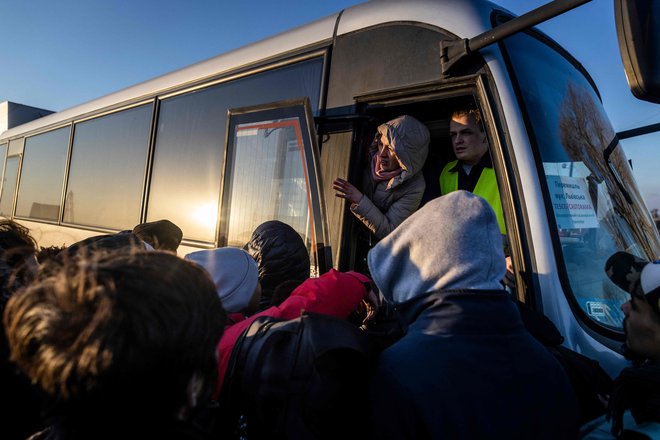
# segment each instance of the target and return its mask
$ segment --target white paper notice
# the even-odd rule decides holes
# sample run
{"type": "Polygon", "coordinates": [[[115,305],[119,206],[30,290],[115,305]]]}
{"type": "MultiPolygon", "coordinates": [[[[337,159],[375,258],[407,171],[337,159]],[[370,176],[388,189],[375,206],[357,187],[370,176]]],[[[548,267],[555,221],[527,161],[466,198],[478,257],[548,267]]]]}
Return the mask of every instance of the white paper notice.
{"type": "Polygon", "coordinates": [[[598,220],[589,194],[587,185],[584,179],[564,176],[547,176],[547,180],[552,200],[554,212],[558,227],[560,229],[598,228],[598,220]]]}

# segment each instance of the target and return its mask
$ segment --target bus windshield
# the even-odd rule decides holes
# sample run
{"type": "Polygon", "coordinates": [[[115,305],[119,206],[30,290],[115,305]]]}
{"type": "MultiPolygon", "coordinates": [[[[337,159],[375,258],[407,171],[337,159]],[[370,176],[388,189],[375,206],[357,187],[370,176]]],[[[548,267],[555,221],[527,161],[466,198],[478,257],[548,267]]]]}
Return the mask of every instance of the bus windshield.
{"type": "Polygon", "coordinates": [[[561,250],[557,263],[559,268],[564,268],[573,298],[590,319],[614,331],[622,331],[623,314],[619,307],[629,299],[629,295],[610,282],[603,269],[608,257],[618,251],[625,251],[647,259],[655,259],[660,248],[657,232],[632,176],[632,171],[594,88],[579,68],[558,50],[528,34],[520,33],[505,40],[504,44],[522,100],[521,105],[527,117],[528,130],[532,144],[536,144],[540,157],[540,175],[545,177],[545,200],[557,229],[555,240],[561,250]]]}

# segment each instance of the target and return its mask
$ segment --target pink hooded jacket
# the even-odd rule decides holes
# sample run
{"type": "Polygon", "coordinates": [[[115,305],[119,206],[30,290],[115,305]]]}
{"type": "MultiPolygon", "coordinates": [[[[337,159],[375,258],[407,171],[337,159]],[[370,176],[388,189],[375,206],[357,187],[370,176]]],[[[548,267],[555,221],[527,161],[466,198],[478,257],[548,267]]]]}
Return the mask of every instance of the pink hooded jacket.
{"type": "Polygon", "coordinates": [[[356,272],[349,272],[343,273],[332,269],[318,278],[310,278],[294,290],[289,297],[280,306],[272,307],[226,328],[218,346],[219,367],[218,372],[218,382],[214,395],[214,399],[219,396],[234,345],[245,329],[256,319],[261,316],[270,316],[285,319],[293,319],[299,317],[302,311],[325,314],[345,319],[360,303],[365,297],[368,292],[367,284],[371,279],[356,272]]]}

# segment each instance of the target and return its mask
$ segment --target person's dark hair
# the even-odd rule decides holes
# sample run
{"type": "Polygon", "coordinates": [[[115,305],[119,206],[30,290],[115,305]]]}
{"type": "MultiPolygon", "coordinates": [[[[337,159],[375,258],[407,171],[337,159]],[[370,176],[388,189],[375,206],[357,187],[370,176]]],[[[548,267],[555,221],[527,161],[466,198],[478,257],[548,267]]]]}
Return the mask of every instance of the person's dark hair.
{"type": "MultiPolygon", "coordinates": [[[[9,349],[4,327],[0,325],[0,409],[3,418],[2,429],[2,437],[11,439],[26,438],[36,431],[44,427],[40,412],[42,402],[40,393],[31,385],[29,380],[17,372],[15,366],[9,362],[9,349]]],[[[38,268],[37,261],[34,257],[37,245],[27,228],[11,220],[4,219],[0,221],[0,318],[10,297],[33,280],[38,268]]]]}
{"type": "Polygon", "coordinates": [[[125,424],[127,420],[174,420],[177,412],[186,403],[186,392],[193,376],[202,379],[206,393],[199,398],[202,402],[210,397],[217,374],[216,348],[224,328],[226,317],[213,283],[203,269],[168,253],[144,252],[128,254],[102,254],[84,259],[72,259],[64,262],[60,269],[14,296],[7,305],[4,321],[11,350],[11,358],[28,377],[55,400],[54,417],[62,424],[81,429],[94,429],[108,424],[125,424]]]}
{"type": "Polygon", "coordinates": [[[66,249],[66,246],[58,246],[52,245],[54,246],[40,247],[40,248],[36,255],[37,260],[41,264],[55,260],[56,260],[60,252],[66,249]]]}
{"type": "Polygon", "coordinates": [[[182,240],[183,234],[181,229],[169,220],[161,220],[140,224],[134,227],[132,232],[142,240],[150,245],[155,249],[162,250],[166,250],[175,252],[178,248],[182,240]]]}
{"type": "Polygon", "coordinates": [[[27,228],[11,220],[3,219],[0,222],[0,289],[3,299],[0,305],[0,313],[5,302],[12,293],[31,280],[31,275],[25,267],[25,260],[36,253],[37,245],[34,239],[27,228]]]}
{"type": "Polygon", "coordinates": [[[11,220],[3,219],[0,222],[0,247],[7,262],[10,266],[15,267],[25,255],[36,253],[37,245],[34,239],[27,228],[11,220]]]}

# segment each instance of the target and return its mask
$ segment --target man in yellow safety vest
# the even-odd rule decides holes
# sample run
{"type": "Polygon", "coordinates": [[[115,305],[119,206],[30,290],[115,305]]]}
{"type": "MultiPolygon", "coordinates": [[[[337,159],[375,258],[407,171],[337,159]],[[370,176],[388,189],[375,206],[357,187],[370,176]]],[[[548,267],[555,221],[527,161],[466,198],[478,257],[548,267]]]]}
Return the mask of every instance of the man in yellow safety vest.
{"type": "MultiPolygon", "coordinates": [[[[504,245],[506,249],[506,230],[499,190],[489,151],[489,143],[482,123],[480,111],[475,108],[458,110],[453,113],[450,122],[450,134],[453,150],[457,160],[451,162],[444,166],[440,176],[440,182],[441,196],[460,189],[469,191],[485,199],[494,211],[500,231],[504,238],[504,245]]],[[[511,258],[505,250],[507,272],[503,283],[512,288],[516,285],[511,258]]]]}
{"type": "Polygon", "coordinates": [[[440,178],[440,186],[442,195],[461,189],[469,191],[484,198],[493,209],[496,215],[500,231],[504,236],[506,233],[499,191],[489,151],[489,144],[481,120],[481,116],[478,109],[454,111],[450,124],[450,135],[454,152],[457,160],[450,162],[443,168],[440,178]]]}

